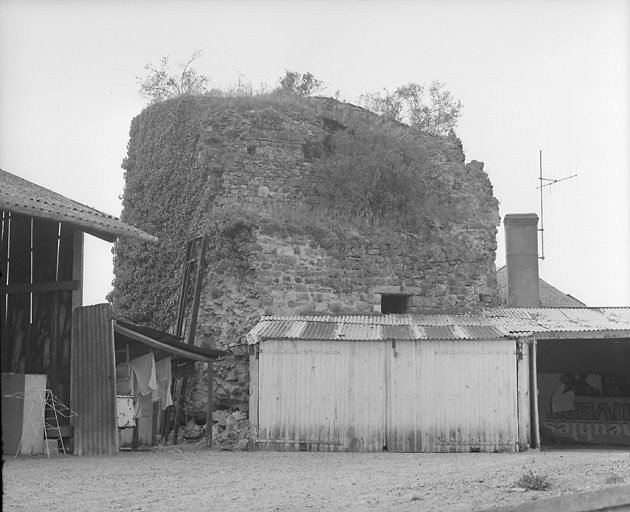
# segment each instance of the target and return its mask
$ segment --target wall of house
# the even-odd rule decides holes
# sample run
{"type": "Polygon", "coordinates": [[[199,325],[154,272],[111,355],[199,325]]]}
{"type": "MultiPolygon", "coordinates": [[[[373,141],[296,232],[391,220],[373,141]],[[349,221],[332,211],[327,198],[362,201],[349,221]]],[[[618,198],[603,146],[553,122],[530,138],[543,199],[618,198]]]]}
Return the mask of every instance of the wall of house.
{"type": "MultiPolygon", "coordinates": [[[[232,355],[216,365],[215,407],[229,411],[248,410],[248,355],[245,336],[263,314],[379,314],[382,294],[406,294],[409,312],[443,309],[471,310],[496,303],[495,261],[498,205],[482,163],[466,162],[460,141],[454,136],[440,137],[412,132],[404,125],[388,124],[387,129],[418,141],[441,176],[442,184],[456,203],[466,205],[467,214],[456,218],[450,227],[415,234],[391,226],[335,225],[323,211],[321,228],[312,211],[305,208],[312,182],[311,167],[334,130],[387,125],[381,118],[359,107],[324,98],[305,99],[302,103],[284,103],[280,100],[245,103],[213,98],[186,99],[186,137],[156,140],[152,123],[169,119],[165,110],[179,108],[173,101],[150,107],[133,121],[129,155],[126,161],[127,179],[124,219],[160,238],[163,245],[178,238],[182,254],[184,237],[199,229],[220,235],[211,237],[208,266],[200,308],[196,342],[231,351],[232,355]],[[175,178],[182,159],[187,161],[188,182],[197,184],[179,195],[179,202],[195,214],[178,214],[175,178]],[[240,219],[215,231],[206,227],[214,222],[218,208],[249,212],[240,219]],[[157,221],[148,204],[160,204],[160,193],[170,206],[169,219],[157,221]],[[148,142],[159,145],[159,152],[142,150],[148,142]],[[159,166],[160,187],[150,173],[159,166]],[[178,230],[171,220],[181,216],[182,227],[178,230]]],[[[160,302],[173,309],[175,291],[160,301],[155,279],[148,279],[160,261],[160,246],[151,257],[120,249],[122,241],[117,246],[114,304],[123,318],[146,322],[160,302]],[[147,286],[156,286],[156,293],[147,292],[147,286]],[[133,296],[135,288],[146,290],[133,296]]],[[[205,418],[205,387],[202,370],[193,385],[189,413],[205,418]]],[[[176,274],[180,260],[160,271],[162,283],[176,274]]],[[[162,258],[174,261],[175,243],[162,258]]],[[[161,310],[155,317],[161,322],[170,314],[161,310]]]]}

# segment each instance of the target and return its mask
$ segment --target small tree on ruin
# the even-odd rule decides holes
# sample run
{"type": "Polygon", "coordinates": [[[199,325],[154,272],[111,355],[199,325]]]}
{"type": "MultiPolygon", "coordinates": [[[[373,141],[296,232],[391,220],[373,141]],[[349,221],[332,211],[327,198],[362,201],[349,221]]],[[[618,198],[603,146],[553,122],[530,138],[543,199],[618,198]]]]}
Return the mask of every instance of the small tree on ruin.
{"type": "Polygon", "coordinates": [[[412,83],[397,88],[393,93],[384,88],[382,92],[366,93],[360,96],[359,101],[360,105],[384,117],[407,124],[423,132],[441,135],[446,135],[457,126],[458,119],[461,115],[462,103],[452,97],[451,93],[445,89],[445,85],[434,79],[428,86],[412,83]]]}
{"type": "Polygon", "coordinates": [[[323,82],[317,79],[310,73],[301,74],[298,72],[286,70],[285,75],[279,79],[279,85],[275,91],[281,93],[291,94],[306,97],[311,95],[322,88],[323,82]]]}
{"type": "Polygon", "coordinates": [[[209,92],[206,87],[211,78],[198,74],[190,65],[201,56],[201,51],[197,50],[193,54],[187,61],[179,66],[181,70],[180,74],[173,75],[169,73],[169,56],[162,57],[159,68],[150,63],[144,66],[147,73],[144,77],[136,77],[138,83],[140,87],[140,95],[148,100],[150,104],[159,102],[187,94],[201,94],[209,92]]]}

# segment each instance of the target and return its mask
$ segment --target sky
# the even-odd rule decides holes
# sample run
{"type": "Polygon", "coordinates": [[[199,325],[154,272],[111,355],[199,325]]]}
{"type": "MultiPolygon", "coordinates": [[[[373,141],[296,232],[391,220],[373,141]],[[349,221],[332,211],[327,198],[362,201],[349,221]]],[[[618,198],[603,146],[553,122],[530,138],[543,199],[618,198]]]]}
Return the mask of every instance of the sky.
{"type": "MultiPolygon", "coordinates": [[[[630,3],[626,0],[341,0],[333,1],[287,0],[125,0],[0,0],[0,168],[105,212],[119,216],[124,185],[123,163],[131,121],[147,104],[139,95],[137,80],[147,63],[158,65],[161,58],[169,55],[174,71],[198,49],[203,55],[193,64],[198,73],[211,77],[211,87],[228,88],[240,81],[273,86],[286,70],[309,72],[326,84],[323,93],[355,104],[362,93],[439,79],[464,106],[456,133],[462,142],[467,161],[483,161],[500,204],[501,219],[508,213],[540,213],[539,173],[541,151],[543,176],[551,180],[567,179],[543,188],[544,258],[539,262],[542,279],[591,306],[630,306],[630,3]]],[[[113,280],[111,245],[86,234],[84,305],[104,302],[113,280]]],[[[497,268],[505,264],[504,227],[498,226],[497,268]]]]}

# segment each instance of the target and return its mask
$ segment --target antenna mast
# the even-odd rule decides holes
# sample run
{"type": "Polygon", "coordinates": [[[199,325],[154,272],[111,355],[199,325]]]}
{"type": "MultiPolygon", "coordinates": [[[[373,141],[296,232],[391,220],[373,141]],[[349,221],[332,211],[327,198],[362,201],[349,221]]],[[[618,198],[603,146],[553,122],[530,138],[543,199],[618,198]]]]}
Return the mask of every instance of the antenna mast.
{"type": "Polygon", "coordinates": [[[542,155],[542,150],[540,150],[539,155],[539,186],[536,188],[540,189],[540,226],[539,230],[541,234],[541,255],[539,258],[543,260],[545,259],[544,250],[544,221],[543,198],[543,189],[544,187],[553,185],[559,182],[567,180],[578,176],[575,174],[564,178],[558,179],[551,179],[543,177],[542,155]]]}

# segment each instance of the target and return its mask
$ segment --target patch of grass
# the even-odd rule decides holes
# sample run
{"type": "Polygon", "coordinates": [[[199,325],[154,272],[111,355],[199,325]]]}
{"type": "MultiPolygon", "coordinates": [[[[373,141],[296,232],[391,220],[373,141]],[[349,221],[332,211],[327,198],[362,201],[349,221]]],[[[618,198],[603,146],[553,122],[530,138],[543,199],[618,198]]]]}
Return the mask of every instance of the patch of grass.
{"type": "MultiPolygon", "coordinates": [[[[256,91],[247,87],[235,88],[231,87],[224,91],[214,90],[207,94],[195,96],[208,108],[212,108],[212,110],[224,110],[232,108],[239,110],[262,109],[266,107],[275,107],[297,109],[301,111],[308,111],[308,98],[299,95],[285,94],[273,91],[256,91]]],[[[267,112],[266,115],[274,115],[274,112],[267,112]]]]}
{"type": "Polygon", "coordinates": [[[517,486],[523,488],[530,490],[541,491],[547,490],[551,487],[551,483],[548,476],[544,474],[537,474],[530,470],[522,475],[516,483],[517,486]]]}

